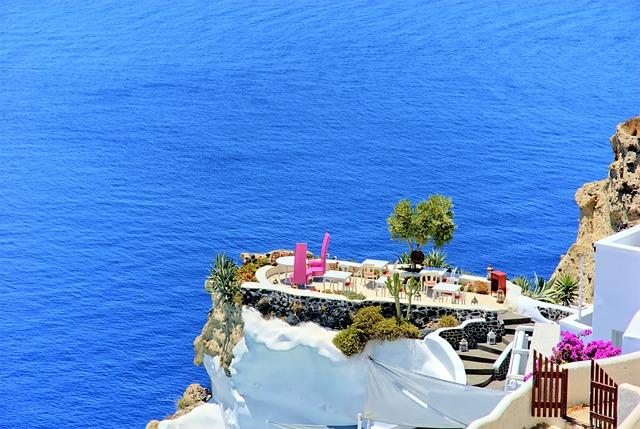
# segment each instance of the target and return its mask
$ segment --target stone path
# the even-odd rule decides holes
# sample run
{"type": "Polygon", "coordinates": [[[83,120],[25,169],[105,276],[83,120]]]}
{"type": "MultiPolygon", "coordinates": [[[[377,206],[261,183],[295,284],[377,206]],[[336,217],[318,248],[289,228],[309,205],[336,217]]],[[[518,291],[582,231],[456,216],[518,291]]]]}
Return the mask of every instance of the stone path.
{"type": "Polygon", "coordinates": [[[479,343],[477,349],[472,349],[466,352],[457,352],[463,362],[467,376],[468,384],[479,387],[486,387],[491,389],[500,390],[504,390],[504,380],[495,380],[493,374],[493,366],[500,355],[513,340],[516,328],[521,325],[533,325],[531,318],[511,312],[506,311],[499,314],[498,319],[502,321],[504,325],[506,333],[502,340],[495,345],[490,345],[486,343],[479,343]]]}

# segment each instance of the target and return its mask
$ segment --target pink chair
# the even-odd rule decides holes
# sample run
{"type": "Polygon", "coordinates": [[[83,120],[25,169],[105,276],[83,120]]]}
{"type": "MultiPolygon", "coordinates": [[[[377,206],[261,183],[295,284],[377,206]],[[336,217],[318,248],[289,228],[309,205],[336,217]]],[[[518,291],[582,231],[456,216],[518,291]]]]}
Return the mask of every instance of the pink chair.
{"type": "Polygon", "coordinates": [[[326,261],[329,243],[330,241],[330,235],[327,231],[324,236],[323,242],[321,250],[321,255],[320,259],[315,259],[311,260],[309,265],[313,275],[318,277],[324,275],[326,271],[326,261]]]}
{"type": "Polygon", "coordinates": [[[307,251],[307,243],[297,243],[295,247],[294,258],[294,262],[293,273],[290,277],[290,281],[292,286],[305,286],[307,285],[312,274],[311,270],[307,266],[307,261],[306,257],[307,251]]]}

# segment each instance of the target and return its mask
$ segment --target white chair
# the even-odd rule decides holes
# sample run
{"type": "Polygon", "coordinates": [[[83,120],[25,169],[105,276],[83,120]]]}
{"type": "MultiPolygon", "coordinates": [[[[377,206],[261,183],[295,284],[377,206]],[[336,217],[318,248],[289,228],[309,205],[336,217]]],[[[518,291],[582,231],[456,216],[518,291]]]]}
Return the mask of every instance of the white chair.
{"type": "Polygon", "coordinates": [[[386,287],[386,282],[389,277],[387,276],[381,276],[374,281],[375,294],[378,296],[378,291],[380,288],[381,292],[381,296],[386,296],[387,286],[386,287]]]}

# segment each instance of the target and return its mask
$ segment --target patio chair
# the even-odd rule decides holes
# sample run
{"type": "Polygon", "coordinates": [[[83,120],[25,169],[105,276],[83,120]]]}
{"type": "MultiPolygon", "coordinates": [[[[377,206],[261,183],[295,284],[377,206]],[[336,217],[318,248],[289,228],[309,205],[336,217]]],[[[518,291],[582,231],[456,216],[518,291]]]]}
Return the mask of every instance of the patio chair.
{"type": "Polygon", "coordinates": [[[460,290],[453,293],[452,298],[452,303],[465,304],[466,304],[466,293],[467,289],[466,287],[462,290],[460,290]]]}
{"type": "Polygon", "coordinates": [[[313,275],[318,277],[324,275],[326,271],[326,263],[328,248],[330,240],[330,235],[327,231],[324,236],[323,242],[321,250],[321,255],[320,259],[314,259],[309,262],[309,267],[313,275]]]}
{"type": "Polygon", "coordinates": [[[387,276],[381,276],[375,280],[374,285],[375,291],[375,295],[378,296],[378,291],[380,291],[382,297],[386,296],[387,289],[386,282],[389,277],[387,276]]]}
{"type": "Polygon", "coordinates": [[[307,251],[307,243],[296,243],[294,255],[294,262],[293,273],[290,277],[291,286],[296,287],[300,285],[305,287],[309,282],[309,280],[312,276],[312,272],[307,266],[307,261],[306,257],[307,251]]]}

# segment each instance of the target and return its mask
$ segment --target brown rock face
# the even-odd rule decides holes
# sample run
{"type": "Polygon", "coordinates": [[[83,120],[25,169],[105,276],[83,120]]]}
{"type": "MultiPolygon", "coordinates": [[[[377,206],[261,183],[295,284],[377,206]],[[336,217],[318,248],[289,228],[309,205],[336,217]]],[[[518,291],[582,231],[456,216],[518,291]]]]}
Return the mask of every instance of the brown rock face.
{"type": "Polygon", "coordinates": [[[609,165],[609,177],[603,180],[583,185],[576,193],[575,197],[580,210],[580,221],[577,239],[560,262],[554,274],[567,273],[578,278],[580,258],[584,256],[585,288],[585,297],[589,300],[593,295],[594,259],[593,243],[607,236],[640,223],[640,175],[638,154],[640,150],[640,116],[618,125],[616,132],[610,139],[615,161],[609,165]]]}
{"type": "MultiPolygon", "coordinates": [[[[189,385],[184,392],[182,396],[178,401],[176,407],[176,413],[166,417],[167,420],[174,419],[186,414],[196,407],[205,403],[211,399],[212,395],[209,389],[200,385],[200,384],[195,383],[189,385]]],[[[145,429],[157,429],[159,425],[160,421],[155,419],[148,422],[145,429]]]]}

